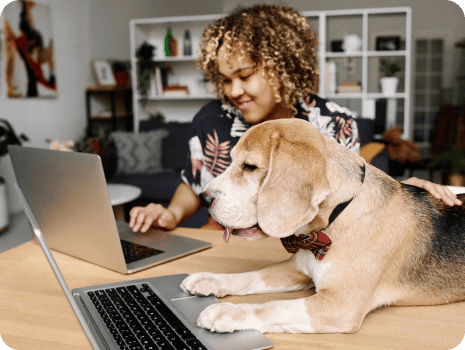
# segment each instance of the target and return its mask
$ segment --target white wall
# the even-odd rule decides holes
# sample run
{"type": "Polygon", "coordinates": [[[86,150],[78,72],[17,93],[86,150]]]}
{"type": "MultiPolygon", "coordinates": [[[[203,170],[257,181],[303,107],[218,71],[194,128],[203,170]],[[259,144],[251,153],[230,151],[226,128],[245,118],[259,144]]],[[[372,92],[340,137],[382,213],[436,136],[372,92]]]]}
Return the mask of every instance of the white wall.
{"type": "Polygon", "coordinates": [[[214,0],[191,1],[179,0],[159,1],[149,0],[90,0],[89,16],[89,20],[91,27],[90,53],[92,57],[97,58],[129,59],[130,55],[129,51],[130,47],[129,40],[129,21],[132,19],[156,17],[210,14],[222,12],[222,1],[214,0]]]}
{"type": "MultiPolygon", "coordinates": [[[[15,99],[6,98],[4,85],[0,99],[0,118],[7,119],[15,129],[17,133],[25,133],[31,140],[27,145],[35,147],[47,147],[46,139],[59,139],[64,140],[75,139],[81,135],[85,127],[85,116],[84,111],[85,103],[84,96],[89,58],[88,15],[89,0],[40,0],[40,3],[49,5],[51,10],[53,36],[55,52],[55,71],[57,82],[57,98],[15,99]]],[[[14,177],[9,156],[1,158],[0,169],[0,176],[5,177],[9,186],[10,208],[13,212],[21,210],[13,188],[14,177]]],[[[3,84],[3,64],[1,76],[3,84]]],[[[17,64],[22,64],[19,59],[17,64]]]]}

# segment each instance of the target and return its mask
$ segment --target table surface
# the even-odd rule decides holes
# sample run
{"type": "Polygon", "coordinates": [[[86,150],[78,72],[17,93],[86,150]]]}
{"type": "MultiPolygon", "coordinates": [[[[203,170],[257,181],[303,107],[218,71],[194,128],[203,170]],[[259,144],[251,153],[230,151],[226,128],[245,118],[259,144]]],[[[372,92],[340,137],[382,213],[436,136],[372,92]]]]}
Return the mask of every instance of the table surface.
{"type": "Polygon", "coordinates": [[[140,196],[142,191],[139,187],[133,185],[123,184],[107,184],[108,191],[110,198],[111,205],[114,206],[124,204],[132,201],[140,196]]]}
{"type": "MultiPolygon", "coordinates": [[[[6,344],[14,349],[92,349],[65,296],[40,248],[33,240],[0,254],[0,334],[6,344]]],[[[463,340],[465,331],[465,301],[439,306],[401,307],[387,307],[378,309],[367,315],[360,330],[354,334],[266,334],[275,344],[274,349],[367,349],[453,349],[463,340]]],[[[212,242],[213,248],[126,276],[55,251],[53,254],[70,288],[172,274],[206,271],[217,273],[231,273],[255,270],[286,259],[290,256],[282,247],[279,240],[271,238],[255,241],[249,241],[233,236],[229,243],[223,243],[221,231],[178,228],[173,233],[212,242]]],[[[312,295],[314,291],[309,291],[239,297],[230,295],[221,300],[234,303],[251,302],[261,303],[272,300],[302,298],[312,295]]]]}

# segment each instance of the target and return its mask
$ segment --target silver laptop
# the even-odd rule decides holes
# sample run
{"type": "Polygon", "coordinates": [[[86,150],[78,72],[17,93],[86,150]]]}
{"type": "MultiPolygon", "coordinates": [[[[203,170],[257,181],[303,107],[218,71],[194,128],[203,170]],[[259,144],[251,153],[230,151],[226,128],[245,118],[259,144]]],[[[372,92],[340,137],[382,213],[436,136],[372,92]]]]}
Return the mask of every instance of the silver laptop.
{"type": "Polygon", "coordinates": [[[17,181],[50,247],[56,250],[124,274],[128,274],[190,254],[211,247],[211,243],[175,235],[161,230],[145,234],[132,232],[127,222],[116,221],[110,201],[100,157],[98,155],[16,146],[8,146],[17,181]]]}
{"type": "Polygon", "coordinates": [[[210,305],[219,302],[215,297],[196,297],[182,291],[179,286],[187,274],[173,275],[78,288],[70,291],[59,269],[36,221],[21,191],[20,187],[16,184],[21,203],[34,233],[89,340],[94,349],[172,349],[207,349],[242,350],[265,349],[272,347],[273,343],[260,332],[251,330],[219,334],[196,326],[196,320],[201,311],[210,305]]]}

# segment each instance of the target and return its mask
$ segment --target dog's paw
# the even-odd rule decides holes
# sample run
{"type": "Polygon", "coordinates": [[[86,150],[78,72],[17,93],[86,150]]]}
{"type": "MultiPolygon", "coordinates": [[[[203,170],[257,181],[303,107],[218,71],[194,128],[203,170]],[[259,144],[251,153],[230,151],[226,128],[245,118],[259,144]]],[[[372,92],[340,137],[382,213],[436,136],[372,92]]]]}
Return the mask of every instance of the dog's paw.
{"type": "Polygon", "coordinates": [[[222,297],[228,294],[226,288],[226,284],[223,276],[210,273],[194,273],[186,278],[181,284],[181,288],[186,292],[199,296],[205,296],[214,295],[217,297],[222,297]]]}
{"type": "Polygon", "coordinates": [[[236,330],[253,329],[259,329],[257,322],[251,322],[249,315],[246,309],[246,304],[219,303],[207,307],[200,315],[197,321],[197,326],[204,328],[209,329],[213,332],[225,333],[226,332],[232,332],[236,330]]]}

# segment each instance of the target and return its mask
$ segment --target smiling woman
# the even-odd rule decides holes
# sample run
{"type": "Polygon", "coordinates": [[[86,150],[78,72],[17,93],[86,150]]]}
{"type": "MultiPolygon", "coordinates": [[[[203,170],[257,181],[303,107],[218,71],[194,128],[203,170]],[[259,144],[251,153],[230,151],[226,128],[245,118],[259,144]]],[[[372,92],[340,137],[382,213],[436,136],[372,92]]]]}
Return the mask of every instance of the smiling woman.
{"type": "MultiPolygon", "coordinates": [[[[315,126],[319,132],[331,138],[351,151],[359,154],[360,144],[358,128],[352,112],[332,102],[327,101],[314,94],[319,76],[317,62],[318,42],[305,17],[291,8],[271,5],[258,5],[248,8],[240,8],[227,17],[219,19],[206,28],[201,39],[199,57],[196,65],[206,73],[206,77],[214,86],[219,99],[206,104],[193,119],[186,165],[181,175],[184,182],[178,188],[167,209],[150,204],[146,207],[135,207],[130,213],[130,223],[134,231],[146,231],[150,226],[172,228],[198,211],[203,204],[198,195],[210,182],[225,171],[231,163],[231,153],[242,135],[253,126],[269,120],[295,118],[304,120],[315,126]]],[[[249,161],[242,169],[244,173],[252,170],[254,163],[249,161]]]]}

